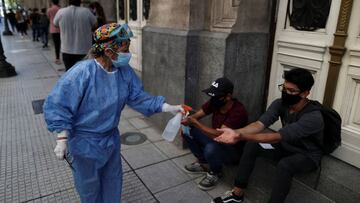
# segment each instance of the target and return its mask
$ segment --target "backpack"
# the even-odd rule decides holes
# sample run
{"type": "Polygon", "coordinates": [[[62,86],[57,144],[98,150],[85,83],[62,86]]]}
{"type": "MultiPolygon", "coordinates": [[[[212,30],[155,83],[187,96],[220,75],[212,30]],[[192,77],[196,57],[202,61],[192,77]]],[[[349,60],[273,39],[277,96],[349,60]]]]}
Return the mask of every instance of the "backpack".
{"type": "Polygon", "coordinates": [[[324,122],[323,139],[322,143],[318,143],[318,141],[315,142],[321,147],[323,154],[327,155],[333,152],[337,147],[341,145],[341,124],[342,120],[340,116],[334,109],[323,106],[320,102],[312,100],[309,101],[312,106],[312,107],[308,108],[305,108],[302,112],[301,110],[297,116],[297,121],[303,114],[318,110],[321,112],[323,119],[324,122]]]}

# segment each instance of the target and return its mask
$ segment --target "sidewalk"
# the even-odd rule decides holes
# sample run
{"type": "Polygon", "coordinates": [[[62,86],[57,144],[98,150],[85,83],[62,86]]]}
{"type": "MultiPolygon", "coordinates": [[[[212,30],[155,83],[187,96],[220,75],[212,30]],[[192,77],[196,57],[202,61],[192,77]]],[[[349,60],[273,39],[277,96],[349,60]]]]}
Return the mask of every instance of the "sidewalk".
{"type": "MultiPolygon", "coordinates": [[[[35,114],[32,105],[33,101],[44,99],[63,72],[59,70],[64,68],[63,64],[57,66],[54,62],[54,53],[52,43],[49,49],[42,49],[42,44],[38,42],[32,42],[27,36],[23,39],[17,35],[12,36],[1,36],[7,61],[15,66],[18,76],[10,78],[0,78],[0,202],[80,202],[74,187],[71,171],[65,161],[60,161],[55,158],[53,151],[55,140],[52,134],[47,131],[43,118],[43,114],[35,114]]],[[[212,197],[219,196],[225,191],[230,189],[230,185],[222,182],[213,190],[206,192],[199,190],[196,184],[202,177],[187,175],[182,168],[184,164],[192,162],[194,158],[188,150],[181,150],[161,138],[162,129],[158,129],[142,115],[127,107],[123,111],[119,127],[121,133],[133,132],[145,134],[147,138],[146,142],[136,145],[128,145],[122,144],[123,170],[123,191],[122,202],[162,202],[166,203],[185,202],[200,202],[209,203],[212,197]]]]}

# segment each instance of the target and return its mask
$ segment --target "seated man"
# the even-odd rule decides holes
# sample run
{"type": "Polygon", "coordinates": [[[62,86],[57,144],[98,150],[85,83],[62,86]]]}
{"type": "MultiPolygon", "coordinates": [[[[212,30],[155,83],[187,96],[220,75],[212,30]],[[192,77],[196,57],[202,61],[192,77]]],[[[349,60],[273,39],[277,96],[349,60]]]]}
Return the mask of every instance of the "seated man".
{"type": "Polygon", "coordinates": [[[238,162],[240,158],[244,142],[230,145],[217,143],[212,139],[222,133],[215,129],[227,127],[236,129],[245,126],[248,121],[247,113],[243,105],[232,96],[233,90],[233,83],[226,78],[220,78],[213,82],[209,89],[202,90],[212,98],[203,105],[201,109],[181,122],[184,124],[192,126],[189,134],[184,134],[184,139],[187,143],[191,151],[197,159],[197,161],[185,166],[185,170],[190,173],[208,173],[200,182],[198,186],[204,190],[209,190],[215,187],[216,184],[221,175],[222,167],[223,163],[230,164],[234,164],[238,162]],[[198,121],[200,119],[212,113],[212,127],[209,127],[198,121]]]}
{"type": "Polygon", "coordinates": [[[322,153],[320,145],[323,135],[324,122],[320,111],[308,111],[305,109],[314,108],[307,98],[314,83],[314,80],[310,72],[304,69],[297,68],[284,73],[284,83],[278,86],[282,94],[281,98],[274,101],[263,115],[256,121],[243,128],[235,130],[229,129],[218,129],[224,133],[215,139],[215,140],[221,143],[227,143],[232,144],[241,141],[248,141],[244,148],[242,157],[241,157],[233,190],[228,192],[222,197],[218,197],[213,200],[214,203],[235,203],[243,202],[244,190],[248,184],[248,180],[255,164],[255,161],[260,151],[267,147],[260,143],[270,143],[276,153],[280,158],[276,168],[275,181],[273,184],[271,196],[269,202],[272,203],[280,203],[284,201],[290,189],[292,178],[295,174],[310,172],[316,169],[321,161],[322,153]],[[283,127],[278,132],[270,133],[262,133],[263,130],[278,120],[280,116],[283,127]],[[303,115],[300,111],[304,111],[303,115]]]}

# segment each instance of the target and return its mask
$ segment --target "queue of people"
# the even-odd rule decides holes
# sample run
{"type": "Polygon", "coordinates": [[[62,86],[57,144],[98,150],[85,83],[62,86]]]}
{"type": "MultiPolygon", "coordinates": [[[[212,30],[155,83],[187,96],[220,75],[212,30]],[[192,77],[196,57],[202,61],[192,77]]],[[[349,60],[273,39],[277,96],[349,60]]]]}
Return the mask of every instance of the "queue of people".
{"type": "Polygon", "coordinates": [[[60,51],[62,54],[62,58],[66,70],[85,57],[92,43],[92,32],[102,25],[106,24],[106,19],[104,11],[100,3],[98,2],[91,2],[88,8],[81,7],[81,0],[69,0],[69,7],[61,8],[59,4],[59,0],[51,0],[51,5],[49,9],[44,8],[40,9],[36,8],[24,9],[18,9],[15,14],[11,8],[7,14],[13,32],[18,32],[23,37],[28,35],[27,31],[30,27],[32,31],[32,40],[41,42],[44,49],[48,47],[49,32],[51,35],[55,50],[55,64],[61,64],[60,55],[60,51]],[[71,15],[71,12],[76,12],[76,15],[71,15]],[[84,33],[88,33],[84,38],[82,37],[84,33]],[[76,26],[72,26],[72,24],[76,24],[76,26]],[[90,21],[90,23],[85,22],[90,21]]]}

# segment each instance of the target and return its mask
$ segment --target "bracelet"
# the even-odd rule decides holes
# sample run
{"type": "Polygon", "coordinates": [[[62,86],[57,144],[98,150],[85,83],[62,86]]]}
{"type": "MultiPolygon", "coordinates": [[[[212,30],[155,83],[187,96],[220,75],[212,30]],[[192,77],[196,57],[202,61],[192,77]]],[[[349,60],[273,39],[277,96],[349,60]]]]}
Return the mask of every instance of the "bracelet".
{"type": "Polygon", "coordinates": [[[67,137],[57,137],[57,140],[67,140],[67,137]]]}

